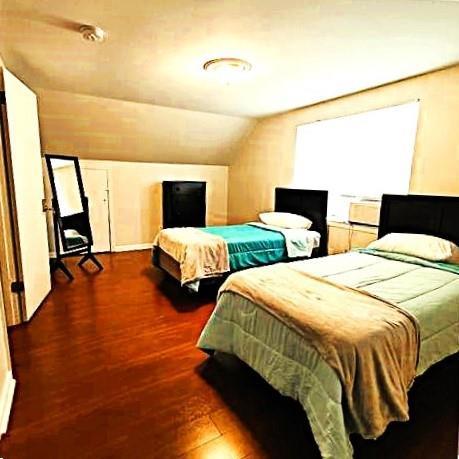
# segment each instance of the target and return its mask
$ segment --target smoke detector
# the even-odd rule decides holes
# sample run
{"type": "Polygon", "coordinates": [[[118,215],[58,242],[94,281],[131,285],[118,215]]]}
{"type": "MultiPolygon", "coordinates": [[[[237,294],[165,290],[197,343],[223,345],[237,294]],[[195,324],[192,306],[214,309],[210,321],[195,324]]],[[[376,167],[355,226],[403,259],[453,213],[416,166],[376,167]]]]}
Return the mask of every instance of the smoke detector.
{"type": "Polygon", "coordinates": [[[99,43],[104,41],[106,37],[106,32],[101,28],[96,26],[88,25],[82,25],[79,30],[83,38],[88,41],[95,42],[99,42],[99,43]]]}

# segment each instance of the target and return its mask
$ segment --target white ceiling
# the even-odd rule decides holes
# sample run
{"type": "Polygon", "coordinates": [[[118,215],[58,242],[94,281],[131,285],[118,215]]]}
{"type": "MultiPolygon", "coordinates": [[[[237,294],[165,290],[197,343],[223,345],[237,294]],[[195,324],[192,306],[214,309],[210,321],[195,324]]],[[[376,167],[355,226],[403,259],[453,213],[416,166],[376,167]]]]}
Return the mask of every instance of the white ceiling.
{"type": "Polygon", "coordinates": [[[379,85],[459,62],[459,3],[421,0],[101,0],[3,0],[4,8],[0,22],[0,50],[7,66],[31,86],[215,113],[254,117],[266,116],[379,85]],[[200,67],[206,60],[225,56],[244,58],[253,64],[253,70],[247,78],[227,86],[216,81],[200,67]],[[100,45],[84,42],[76,31],[81,23],[98,24],[108,32],[108,40],[100,45]]]}

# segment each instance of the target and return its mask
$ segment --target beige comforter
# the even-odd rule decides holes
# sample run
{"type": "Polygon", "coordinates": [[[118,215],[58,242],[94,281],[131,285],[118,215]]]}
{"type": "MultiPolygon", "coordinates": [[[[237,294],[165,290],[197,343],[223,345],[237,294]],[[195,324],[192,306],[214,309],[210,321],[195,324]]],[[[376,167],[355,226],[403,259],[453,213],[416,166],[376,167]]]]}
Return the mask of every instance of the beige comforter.
{"type": "Polygon", "coordinates": [[[159,247],[174,259],[179,262],[181,270],[181,285],[208,277],[218,276],[229,271],[230,269],[228,249],[226,241],[221,237],[207,233],[196,228],[188,227],[181,227],[179,228],[170,228],[161,230],[157,236],[154,245],[159,247]]]}
{"type": "Polygon", "coordinates": [[[349,415],[348,423],[351,431],[357,431],[367,438],[377,437],[383,433],[388,423],[394,420],[408,420],[408,399],[407,392],[415,376],[419,350],[419,329],[416,319],[398,306],[365,292],[340,285],[295,269],[295,265],[280,263],[269,267],[257,268],[234,274],[228,278],[219,291],[229,291],[240,295],[259,305],[295,330],[320,353],[322,357],[337,373],[343,386],[349,415]]]}

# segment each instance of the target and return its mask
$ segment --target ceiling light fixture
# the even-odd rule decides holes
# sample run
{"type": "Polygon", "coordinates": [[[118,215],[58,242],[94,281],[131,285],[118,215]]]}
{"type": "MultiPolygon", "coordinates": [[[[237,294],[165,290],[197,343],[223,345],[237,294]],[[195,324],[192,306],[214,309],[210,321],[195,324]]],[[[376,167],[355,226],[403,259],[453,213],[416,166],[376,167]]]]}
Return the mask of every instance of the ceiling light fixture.
{"type": "Polygon", "coordinates": [[[231,81],[239,77],[248,72],[252,69],[252,65],[248,62],[241,59],[235,58],[217,58],[219,59],[208,60],[203,66],[203,70],[216,74],[219,79],[228,84],[231,81]]]}
{"type": "Polygon", "coordinates": [[[102,29],[100,27],[89,25],[82,25],[79,30],[85,40],[93,42],[99,42],[99,43],[104,41],[106,37],[106,32],[102,29]]]}

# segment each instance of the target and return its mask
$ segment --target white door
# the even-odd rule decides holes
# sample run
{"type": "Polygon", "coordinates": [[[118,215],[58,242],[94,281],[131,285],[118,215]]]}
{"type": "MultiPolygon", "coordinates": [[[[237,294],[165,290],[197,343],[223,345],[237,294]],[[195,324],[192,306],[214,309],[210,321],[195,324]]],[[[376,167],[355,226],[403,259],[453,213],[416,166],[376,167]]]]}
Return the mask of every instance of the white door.
{"type": "Polygon", "coordinates": [[[46,216],[43,211],[42,202],[44,198],[44,188],[41,155],[37,102],[35,94],[11,73],[4,69],[3,74],[6,99],[6,109],[11,167],[11,173],[14,184],[12,191],[16,213],[17,239],[19,243],[19,261],[24,287],[23,299],[24,319],[29,320],[51,289],[46,216]]]}
{"type": "Polygon", "coordinates": [[[110,223],[108,193],[108,175],[106,170],[86,168],[82,164],[81,168],[84,190],[89,202],[89,207],[90,221],[93,238],[93,252],[108,252],[111,250],[110,241],[110,223]]]}

